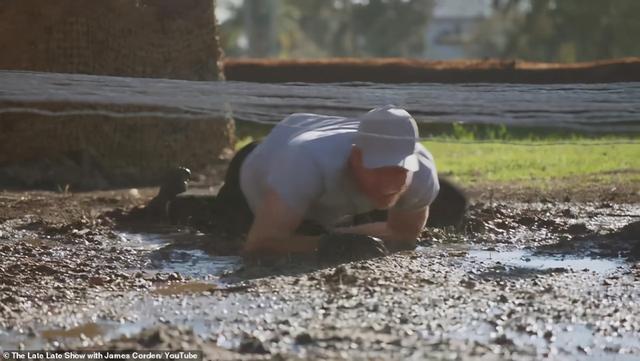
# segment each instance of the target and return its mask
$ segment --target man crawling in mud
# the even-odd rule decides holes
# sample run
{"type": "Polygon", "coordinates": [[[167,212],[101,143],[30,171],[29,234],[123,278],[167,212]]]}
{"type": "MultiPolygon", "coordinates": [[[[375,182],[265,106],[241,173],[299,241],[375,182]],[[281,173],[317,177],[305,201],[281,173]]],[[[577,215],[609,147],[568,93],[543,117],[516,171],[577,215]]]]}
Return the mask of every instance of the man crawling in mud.
{"type": "MultiPolygon", "coordinates": [[[[446,200],[431,207],[441,187],[432,155],[418,142],[419,136],[416,122],[408,112],[395,106],[383,106],[355,118],[307,114],[293,114],[278,123],[264,140],[252,143],[241,149],[231,161],[224,183],[217,196],[210,204],[210,216],[230,233],[246,234],[242,252],[247,255],[277,255],[318,252],[319,256],[349,259],[363,258],[387,254],[389,250],[413,249],[431,213],[436,212],[434,223],[455,225],[460,222],[467,206],[465,196],[447,181],[443,183],[446,200]]],[[[168,210],[169,215],[178,214],[184,202],[174,196],[186,189],[187,170],[183,169],[161,187],[159,194],[145,207],[144,212],[158,214],[168,210]]]]}

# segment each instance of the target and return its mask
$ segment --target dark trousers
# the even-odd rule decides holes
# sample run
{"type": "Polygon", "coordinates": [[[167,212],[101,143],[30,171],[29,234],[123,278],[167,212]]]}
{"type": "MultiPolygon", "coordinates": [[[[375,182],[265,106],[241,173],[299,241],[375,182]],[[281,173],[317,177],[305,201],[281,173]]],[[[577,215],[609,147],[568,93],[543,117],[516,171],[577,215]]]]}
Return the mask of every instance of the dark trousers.
{"type": "Polygon", "coordinates": [[[253,142],[244,147],[235,154],[228,167],[223,184],[216,196],[181,194],[170,201],[167,208],[168,217],[171,223],[191,226],[202,231],[219,234],[224,237],[235,238],[247,232],[253,221],[253,215],[240,187],[240,167],[250,152],[257,146],[259,142],[253,142]]]}
{"type": "MultiPolygon", "coordinates": [[[[168,209],[168,215],[171,222],[175,224],[187,224],[201,230],[225,235],[230,238],[237,238],[247,233],[253,222],[254,216],[240,187],[240,169],[245,159],[260,142],[255,141],[247,145],[237,152],[232,159],[227,170],[223,185],[220,189],[217,196],[187,195],[180,195],[170,202],[168,209]]],[[[327,232],[324,228],[312,221],[304,220],[296,232],[307,235],[320,235],[327,232]]]]}
{"type": "Polygon", "coordinates": [[[245,146],[236,153],[229,164],[223,185],[220,189],[214,203],[213,207],[214,217],[222,218],[222,221],[226,223],[226,227],[230,233],[239,234],[247,233],[253,221],[254,216],[242,191],[240,185],[240,169],[245,159],[255,148],[259,143],[257,140],[245,146]]]}

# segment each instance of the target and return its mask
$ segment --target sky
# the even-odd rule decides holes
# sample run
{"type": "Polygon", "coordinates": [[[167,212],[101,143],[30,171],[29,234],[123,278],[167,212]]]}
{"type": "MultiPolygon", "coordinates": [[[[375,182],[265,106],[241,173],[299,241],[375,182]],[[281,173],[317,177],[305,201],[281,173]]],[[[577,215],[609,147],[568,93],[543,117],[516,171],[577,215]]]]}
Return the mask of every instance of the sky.
{"type": "Polygon", "coordinates": [[[240,4],[243,0],[216,0],[216,17],[219,24],[225,21],[230,17],[231,13],[228,9],[233,6],[240,4]]]}
{"type": "MultiPolygon", "coordinates": [[[[436,6],[434,10],[434,16],[446,16],[450,17],[463,16],[474,16],[483,15],[488,16],[491,12],[491,4],[492,0],[436,0],[436,6]]],[[[222,23],[230,17],[231,13],[228,9],[238,5],[244,0],[217,0],[216,5],[216,15],[219,23],[222,23]]],[[[356,1],[364,1],[362,0],[353,0],[356,1]]]]}

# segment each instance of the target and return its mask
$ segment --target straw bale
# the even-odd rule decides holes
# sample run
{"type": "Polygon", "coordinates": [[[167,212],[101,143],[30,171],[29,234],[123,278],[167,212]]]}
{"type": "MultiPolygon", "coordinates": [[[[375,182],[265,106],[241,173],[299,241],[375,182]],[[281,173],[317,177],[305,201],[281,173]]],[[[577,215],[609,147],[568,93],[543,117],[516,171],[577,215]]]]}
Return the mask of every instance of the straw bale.
{"type": "MultiPolygon", "coordinates": [[[[112,76],[168,78],[202,81],[221,80],[220,51],[217,36],[213,0],[103,0],[97,1],[75,0],[0,0],[0,69],[44,71],[62,73],[77,73],[112,76]]],[[[122,118],[89,115],[56,117],[25,114],[1,114],[0,119],[0,185],[35,186],[70,185],[82,188],[95,188],[131,184],[155,183],[167,169],[176,165],[190,166],[196,172],[203,171],[232,148],[234,140],[234,124],[231,118],[190,119],[150,117],[122,118]]],[[[67,102],[54,104],[25,104],[31,107],[65,110],[88,107],[71,98],[67,102]]],[[[100,109],[116,111],[139,111],[142,107],[134,106],[100,105],[100,109]]],[[[177,111],[165,108],[161,105],[143,108],[149,111],[177,111]]],[[[4,102],[1,106],[26,106],[4,102]]]]}

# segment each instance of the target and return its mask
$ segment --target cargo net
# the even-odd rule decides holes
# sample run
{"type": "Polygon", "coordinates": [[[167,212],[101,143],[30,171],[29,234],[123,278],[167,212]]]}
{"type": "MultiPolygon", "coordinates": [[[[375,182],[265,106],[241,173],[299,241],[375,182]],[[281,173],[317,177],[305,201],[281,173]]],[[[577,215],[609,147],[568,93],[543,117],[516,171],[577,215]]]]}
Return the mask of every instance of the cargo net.
{"type": "MultiPolygon", "coordinates": [[[[608,134],[629,134],[629,140],[619,137],[599,143],[587,142],[588,146],[600,144],[640,144],[637,136],[640,132],[640,83],[577,84],[547,85],[515,84],[389,84],[355,83],[316,84],[298,83],[271,84],[236,82],[204,82],[162,79],[112,77],[70,74],[0,71],[0,120],[3,114],[30,114],[51,117],[80,116],[96,116],[118,118],[163,118],[193,120],[210,119],[214,121],[231,117],[238,123],[246,122],[264,125],[274,125],[291,113],[302,112],[354,117],[380,105],[392,104],[404,108],[411,113],[420,125],[454,124],[499,125],[514,127],[544,128],[591,135],[608,134]]],[[[554,144],[581,144],[580,140],[565,139],[551,142],[514,142],[502,139],[468,140],[447,139],[423,134],[422,141],[512,144],[522,146],[544,146],[554,144]]]]}

